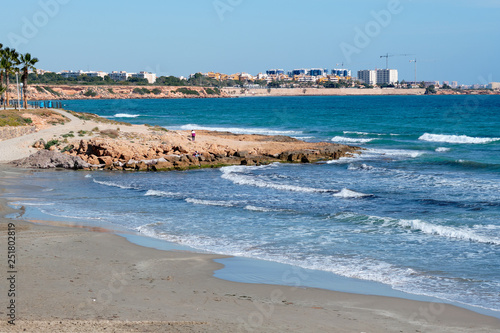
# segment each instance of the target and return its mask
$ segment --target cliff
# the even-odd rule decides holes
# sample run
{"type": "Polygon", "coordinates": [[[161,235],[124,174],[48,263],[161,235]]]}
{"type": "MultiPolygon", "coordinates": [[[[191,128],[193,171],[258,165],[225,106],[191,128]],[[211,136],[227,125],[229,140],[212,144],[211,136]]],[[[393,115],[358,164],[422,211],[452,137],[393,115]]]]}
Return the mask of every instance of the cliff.
{"type": "MultiPolygon", "coordinates": [[[[230,97],[224,92],[220,91],[215,88],[193,87],[149,86],[115,85],[102,85],[97,86],[85,85],[45,85],[29,85],[28,90],[28,100],[62,100],[85,99],[153,99],[176,98],[213,98],[230,97]]],[[[11,97],[15,95],[11,87],[11,97]]]]}

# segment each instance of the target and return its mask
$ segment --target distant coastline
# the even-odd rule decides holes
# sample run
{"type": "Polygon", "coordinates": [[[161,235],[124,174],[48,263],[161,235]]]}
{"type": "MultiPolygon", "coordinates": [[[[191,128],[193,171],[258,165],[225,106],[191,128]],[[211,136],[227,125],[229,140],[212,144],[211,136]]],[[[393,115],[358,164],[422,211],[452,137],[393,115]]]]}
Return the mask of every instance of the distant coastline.
{"type": "MultiPolygon", "coordinates": [[[[367,88],[363,89],[353,88],[268,88],[257,89],[235,88],[222,88],[191,86],[163,86],[95,85],[50,85],[38,84],[29,86],[27,93],[29,101],[40,100],[81,100],[104,99],[171,99],[194,98],[221,98],[254,97],[306,96],[393,96],[397,95],[408,96],[425,95],[425,89],[367,88]]],[[[461,91],[438,89],[435,95],[498,95],[500,92],[488,90],[465,90],[461,91]]]]}

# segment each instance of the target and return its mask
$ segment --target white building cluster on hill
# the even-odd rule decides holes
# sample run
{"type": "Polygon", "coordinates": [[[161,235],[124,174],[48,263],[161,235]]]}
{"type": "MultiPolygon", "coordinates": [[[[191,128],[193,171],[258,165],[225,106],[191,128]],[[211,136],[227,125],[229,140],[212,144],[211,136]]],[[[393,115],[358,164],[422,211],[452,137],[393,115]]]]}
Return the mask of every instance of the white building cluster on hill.
{"type": "Polygon", "coordinates": [[[77,71],[63,71],[58,74],[66,78],[76,78],[81,75],[85,75],[91,77],[100,77],[104,78],[105,76],[109,76],[111,80],[118,81],[125,81],[130,78],[146,79],[150,84],[155,83],[157,78],[155,73],[151,73],[143,71],[136,73],[129,73],[125,71],[114,71],[110,73],[105,72],[101,71],[84,71],[81,70],[77,71]]]}

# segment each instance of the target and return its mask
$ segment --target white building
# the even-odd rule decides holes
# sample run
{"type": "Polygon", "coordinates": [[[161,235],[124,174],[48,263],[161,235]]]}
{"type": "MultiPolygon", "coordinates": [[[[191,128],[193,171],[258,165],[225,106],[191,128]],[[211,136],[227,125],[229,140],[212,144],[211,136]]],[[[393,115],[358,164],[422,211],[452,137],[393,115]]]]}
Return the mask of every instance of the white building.
{"type": "Polygon", "coordinates": [[[398,71],[394,69],[377,69],[376,72],[376,83],[380,85],[381,84],[394,84],[399,81],[398,80],[398,71]]]}
{"type": "Polygon", "coordinates": [[[398,80],[398,71],[394,69],[379,69],[375,70],[362,70],[358,71],[358,80],[359,80],[367,84],[371,85],[380,84],[378,85],[387,84],[395,84],[398,80]]]}
{"type": "Polygon", "coordinates": [[[76,71],[63,71],[59,74],[65,78],[76,78],[81,75],[85,75],[91,77],[100,77],[104,78],[107,74],[106,72],[98,71],[87,71],[87,72],[80,70],[76,71]]]}
{"type": "Polygon", "coordinates": [[[119,71],[114,71],[109,74],[110,79],[114,80],[115,81],[125,81],[130,77],[132,73],[127,73],[126,71],[122,71],[118,72],[119,71]]]}
{"type": "Polygon", "coordinates": [[[496,90],[500,90],[500,82],[490,82],[487,87],[489,89],[496,90]]]}
{"type": "Polygon", "coordinates": [[[88,75],[86,76],[95,77],[101,77],[103,78],[108,75],[108,73],[101,71],[92,71],[90,72],[85,72],[84,74],[88,75]]]}
{"type": "Polygon", "coordinates": [[[147,80],[149,84],[155,83],[156,81],[156,74],[142,71],[138,73],[130,73],[130,77],[141,79],[145,79],[147,80]]]}
{"type": "Polygon", "coordinates": [[[371,85],[373,85],[377,83],[377,74],[375,70],[361,70],[359,71],[358,72],[358,79],[366,84],[371,85]]]}

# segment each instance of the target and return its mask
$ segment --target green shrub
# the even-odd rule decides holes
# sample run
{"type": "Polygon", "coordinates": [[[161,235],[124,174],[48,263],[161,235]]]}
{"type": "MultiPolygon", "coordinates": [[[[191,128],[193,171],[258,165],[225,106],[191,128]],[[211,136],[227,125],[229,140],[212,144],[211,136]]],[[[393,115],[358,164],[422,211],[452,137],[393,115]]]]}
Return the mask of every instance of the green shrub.
{"type": "Polygon", "coordinates": [[[157,88],[153,88],[155,89],[151,90],[151,94],[152,93],[156,95],[158,95],[162,92],[161,89],[157,88]]]}
{"type": "Polygon", "coordinates": [[[97,96],[97,94],[94,90],[90,89],[89,89],[82,95],[89,97],[93,97],[97,96]]]}
{"type": "Polygon", "coordinates": [[[45,144],[44,148],[48,150],[51,147],[60,143],[59,142],[57,139],[52,139],[54,140],[49,141],[45,144]]]}
{"type": "Polygon", "coordinates": [[[211,89],[213,88],[206,88],[205,90],[208,95],[220,95],[220,90],[217,88],[211,89]]]}
{"type": "Polygon", "coordinates": [[[199,92],[195,90],[192,90],[188,88],[184,88],[183,86],[183,88],[179,88],[175,91],[186,95],[195,95],[199,96],[199,92]]]}
{"type": "Polygon", "coordinates": [[[46,91],[56,96],[60,96],[60,94],[52,89],[52,88],[46,86],[44,87],[43,87],[46,91]]]}
{"type": "Polygon", "coordinates": [[[64,152],[72,150],[74,147],[74,145],[68,145],[64,147],[61,151],[62,152],[64,152]]]}
{"type": "Polygon", "coordinates": [[[63,138],[74,137],[74,134],[72,133],[67,133],[69,134],[65,134],[61,135],[63,138]]]}
{"type": "Polygon", "coordinates": [[[134,88],[133,91],[133,93],[142,95],[146,94],[150,94],[152,92],[146,88],[134,88]]]}

